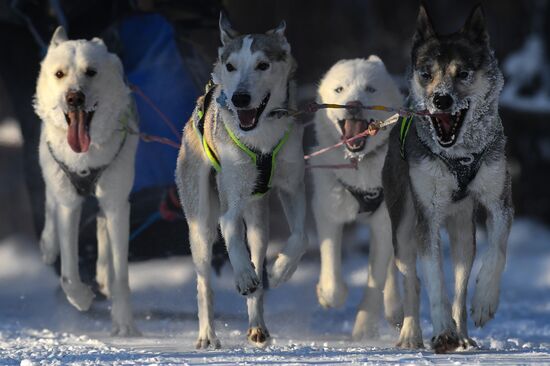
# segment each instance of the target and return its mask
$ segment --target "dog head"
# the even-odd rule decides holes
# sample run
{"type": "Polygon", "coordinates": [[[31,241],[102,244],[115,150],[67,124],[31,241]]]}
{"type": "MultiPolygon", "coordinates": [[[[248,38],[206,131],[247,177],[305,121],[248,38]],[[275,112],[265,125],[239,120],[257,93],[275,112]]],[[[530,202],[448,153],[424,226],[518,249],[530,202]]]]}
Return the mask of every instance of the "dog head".
{"type": "MultiPolygon", "coordinates": [[[[393,79],[386,69],[384,64],[378,56],[372,55],[367,59],[342,60],[333,65],[323,78],[318,89],[318,103],[330,103],[353,106],[382,105],[392,107],[401,107],[403,103],[403,97],[393,79]]],[[[374,111],[357,108],[349,109],[326,109],[322,112],[326,117],[327,122],[331,125],[330,130],[334,140],[344,138],[349,138],[365,131],[372,122],[388,118],[391,114],[381,111],[374,111]]],[[[360,157],[364,155],[386,141],[389,131],[379,131],[375,136],[363,137],[346,143],[347,155],[360,157]]]]}
{"type": "Polygon", "coordinates": [[[489,44],[489,39],[481,6],[476,6],[470,14],[461,30],[449,35],[440,35],[435,32],[425,7],[421,5],[417,21],[416,32],[413,38],[411,74],[411,98],[415,108],[433,113],[429,120],[419,126],[425,136],[430,136],[438,147],[449,150],[457,141],[462,142],[465,134],[472,134],[477,127],[482,128],[487,127],[476,125],[481,113],[492,103],[496,103],[502,84],[502,77],[489,44]]]}
{"type": "Polygon", "coordinates": [[[222,46],[218,50],[218,59],[212,75],[214,82],[221,85],[227,98],[227,104],[238,122],[238,127],[243,131],[249,131],[254,129],[271,108],[282,107],[287,97],[288,81],[294,68],[294,62],[290,53],[290,46],[284,34],[286,26],[284,21],[276,28],[268,31],[264,34],[257,34],[239,35],[231,26],[227,19],[222,13],[219,24],[222,46]]]}
{"type": "Polygon", "coordinates": [[[106,140],[120,127],[118,120],[122,111],[128,108],[130,92],[124,81],[122,64],[116,55],[109,52],[101,39],[95,38],[90,41],[82,40],[68,40],[64,28],[60,27],[54,33],[47,53],[42,63],[37,85],[35,100],[35,109],[37,113],[46,124],[54,126],[67,134],[67,142],[75,153],[86,153],[92,143],[100,143],[106,140]]]}

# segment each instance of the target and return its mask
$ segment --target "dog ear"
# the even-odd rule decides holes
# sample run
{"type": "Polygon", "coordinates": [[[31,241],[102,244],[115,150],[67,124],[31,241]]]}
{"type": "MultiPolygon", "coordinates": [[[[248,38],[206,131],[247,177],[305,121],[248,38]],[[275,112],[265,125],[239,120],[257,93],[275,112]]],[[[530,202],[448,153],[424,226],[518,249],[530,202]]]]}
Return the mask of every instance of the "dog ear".
{"type": "Polygon", "coordinates": [[[233,39],[239,35],[238,32],[233,29],[229,21],[229,20],[224,12],[220,12],[219,24],[220,34],[221,41],[224,46],[233,39]]]}
{"type": "Polygon", "coordinates": [[[472,40],[481,44],[489,44],[489,35],[486,26],[484,13],[482,7],[480,3],[474,7],[461,30],[462,33],[472,40]]]}
{"type": "Polygon", "coordinates": [[[416,31],[413,37],[413,45],[418,43],[426,40],[436,35],[430,18],[428,14],[424,3],[421,3],[418,14],[417,18],[416,27],[416,31]]]}
{"type": "Polygon", "coordinates": [[[91,39],[91,43],[92,42],[96,44],[105,46],[105,45],[104,41],[101,38],[95,37],[91,39]]]}
{"type": "Polygon", "coordinates": [[[285,37],[286,23],[283,19],[280,24],[275,28],[267,31],[266,34],[269,35],[275,35],[281,37],[285,37]]]}
{"type": "Polygon", "coordinates": [[[65,29],[61,26],[59,26],[55,31],[51,39],[50,44],[51,46],[56,47],[60,44],[69,40],[68,39],[65,29]]]}

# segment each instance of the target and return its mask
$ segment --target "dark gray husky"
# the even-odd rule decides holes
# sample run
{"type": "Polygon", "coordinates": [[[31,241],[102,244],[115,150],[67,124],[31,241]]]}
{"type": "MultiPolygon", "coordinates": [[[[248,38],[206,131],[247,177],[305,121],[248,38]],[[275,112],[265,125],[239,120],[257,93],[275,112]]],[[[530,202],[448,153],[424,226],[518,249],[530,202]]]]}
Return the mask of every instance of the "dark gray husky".
{"type": "Polygon", "coordinates": [[[401,127],[393,129],[390,139],[390,146],[383,171],[383,183],[390,215],[397,263],[405,281],[404,320],[398,345],[407,348],[423,347],[422,335],[419,323],[419,283],[416,272],[416,258],[418,252],[429,297],[434,336],[431,340],[432,349],[439,353],[452,351],[459,347],[476,346],[468,336],[466,304],[467,285],[475,254],[475,209],[482,208],[486,210],[489,246],[476,282],[475,292],[472,300],[471,315],[476,326],[482,326],[493,317],[498,306],[501,274],[505,264],[506,246],[513,215],[510,177],[506,166],[505,147],[506,140],[498,111],[498,101],[503,79],[490,45],[481,6],[475,7],[461,30],[449,35],[439,35],[434,30],[425,8],[421,5],[417,21],[417,29],[413,39],[410,90],[410,106],[417,110],[427,110],[432,114],[403,121],[401,127]],[[454,283],[455,297],[451,308],[445,288],[440,245],[440,227],[446,227],[450,237],[452,257],[454,262],[454,283]]]}

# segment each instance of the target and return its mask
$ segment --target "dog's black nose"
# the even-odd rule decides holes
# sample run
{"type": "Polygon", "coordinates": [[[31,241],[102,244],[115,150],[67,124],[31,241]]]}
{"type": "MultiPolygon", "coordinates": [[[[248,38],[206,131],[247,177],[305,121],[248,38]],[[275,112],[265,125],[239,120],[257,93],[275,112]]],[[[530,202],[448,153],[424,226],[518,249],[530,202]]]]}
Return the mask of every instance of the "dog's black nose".
{"type": "Polygon", "coordinates": [[[231,99],[236,108],[243,108],[248,106],[251,100],[251,96],[247,93],[238,92],[234,93],[231,99]]]}
{"type": "Polygon", "coordinates": [[[353,115],[360,114],[363,106],[361,102],[357,100],[353,100],[355,101],[350,101],[346,103],[347,110],[353,115]]]}
{"type": "Polygon", "coordinates": [[[67,93],[65,98],[68,106],[73,108],[77,108],[83,106],[85,102],[85,95],[80,91],[76,91],[72,90],[68,92],[67,93]]]}
{"type": "Polygon", "coordinates": [[[449,109],[452,105],[453,104],[453,100],[451,96],[447,94],[438,94],[434,96],[433,100],[434,104],[437,108],[441,110],[445,110],[449,109]]]}

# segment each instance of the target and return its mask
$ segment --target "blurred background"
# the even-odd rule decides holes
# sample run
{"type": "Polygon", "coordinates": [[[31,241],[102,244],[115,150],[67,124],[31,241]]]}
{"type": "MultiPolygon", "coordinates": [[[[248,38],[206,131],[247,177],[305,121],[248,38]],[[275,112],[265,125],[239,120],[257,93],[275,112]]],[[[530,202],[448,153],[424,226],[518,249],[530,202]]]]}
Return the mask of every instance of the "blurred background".
{"type": "MultiPolygon", "coordinates": [[[[43,225],[44,187],[37,160],[37,149],[41,123],[33,112],[32,102],[40,63],[55,27],[63,25],[72,39],[102,37],[112,52],[116,52],[122,59],[129,82],[139,88],[151,101],[136,95],[142,131],[174,139],[170,131],[160,120],[152,105],[156,106],[180,129],[190,115],[196,99],[203,91],[220,45],[218,27],[219,12],[225,9],[235,28],[244,33],[260,33],[274,27],[283,19],[288,23],[286,33],[298,64],[297,76],[300,104],[314,99],[317,83],[332,64],[343,58],[367,57],[371,54],[379,54],[406,94],[410,44],[419,5],[418,1],[376,0],[267,0],[190,0],[186,1],[154,0],[107,1],[99,0],[2,0],[0,5],[0,239],[20,234],[36,242],[43,225]]],[[[550,29],[550,0],[484,0],[483,4],[493,47],[507,79],[501,102],[501,114],[508,140],[509,160],[513,178],[514,202],[517,216],[529,217],[550,225],[550,191],[547,187],[550,168],[550,29]]],[[[189,253],[186,228],[173,186],[173,175],[177,151],[170,146],[140,142],[136,167],[136,181],[132,197],[130,258],[135,260],[189,253]]],[[[430,0],[426,2],[437,32],[448,33],[458,30],[477,1],[454,1],[430,0]]],[[[86,205],[81,222],[80,251],[84,280],[92,281],[95,256],[95,203],[91,199],[86,205]]],[[[286,227],[280,216],[272,215],[273,235],[284,235],[286,227]]],[[[218,245],[215,267],[223,263],[224,249],[218,245]]],[[[307,144],[315,143],[311,131],[307,131],[307,144]]]]}

